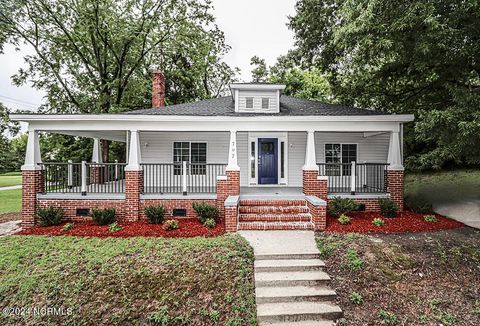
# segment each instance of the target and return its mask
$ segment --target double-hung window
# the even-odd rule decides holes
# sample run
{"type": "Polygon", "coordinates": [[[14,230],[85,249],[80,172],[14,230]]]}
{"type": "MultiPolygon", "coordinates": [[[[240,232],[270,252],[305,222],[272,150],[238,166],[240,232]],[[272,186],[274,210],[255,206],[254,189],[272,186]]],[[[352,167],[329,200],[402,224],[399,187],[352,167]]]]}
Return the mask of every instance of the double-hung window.
{"type": "Polygon", "coordinates": [[[173,149],[174,175],[182,175],[182,163],[185,161],[190,164],[191,169],[190,174],[195,175],[206,175],[207,148],[207,144],[203,142],[174,142],[173,149]]]}
{"type": "Polygon", "coordinates": [[[326,175],[331,176],[347,176],[351,175],[351,167],[350,163],[353,161],[357,161],[357,144],[325,144],[325,155],[326,171],[326,175]]]}

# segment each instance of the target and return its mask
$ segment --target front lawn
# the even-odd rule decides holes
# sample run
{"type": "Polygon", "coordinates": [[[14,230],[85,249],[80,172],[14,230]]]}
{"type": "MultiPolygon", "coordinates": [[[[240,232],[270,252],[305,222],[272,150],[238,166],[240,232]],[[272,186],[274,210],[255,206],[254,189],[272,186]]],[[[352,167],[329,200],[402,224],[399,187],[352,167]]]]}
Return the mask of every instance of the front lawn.
{"type": "Polygon", "coordinates": [[[12,190],[4,190],[0,191],[0,214],[8,213],[13,212],[17,212],[21,211],[21,200],[22,190],[20,189],[14,189],[12,190]]]}
{"type": "Polygon", "coordinates": [[[16,185],[20,185],[22,182],[21,172],[12,172],[10,173],[0,174],[0,187],[11,186],[16,185]]]}
{"type": "Polygon", "coordinates": [[[72,312],[63,316],[0,316],[0,324],[75,324],[98,325],[128,324],[189,325],[241,325],[256,324],[256,314],[253,275],[253,250],[240,235],[230,234],[221,237],[180,239],[150,238],[107,239],[74,237],[14,236],[0,238],[0,307],[62,307],[72,312]]]}
{"type": "Polygon", "coordinates": [[[421,197],[426,199],[431,202],[453,202],[464,201],[470,199],[480,199],[480,170],[454,170],[452,171],[426,172],[420,173],[407,173],[405,179],[405,195],[413,197],[421,197]]]}
{"type": "Polygon", "coordinates": [[[338,325],[478,325],[480,318],[480,245],[480,231],[470,228],[458,228],[453,230],[425,233],[385,235],[332,234],[319,234],[316,242],[326,264],[326,271],[332,278],[332,287],[338,292],[338,303],[346,316],[338,325]]]}

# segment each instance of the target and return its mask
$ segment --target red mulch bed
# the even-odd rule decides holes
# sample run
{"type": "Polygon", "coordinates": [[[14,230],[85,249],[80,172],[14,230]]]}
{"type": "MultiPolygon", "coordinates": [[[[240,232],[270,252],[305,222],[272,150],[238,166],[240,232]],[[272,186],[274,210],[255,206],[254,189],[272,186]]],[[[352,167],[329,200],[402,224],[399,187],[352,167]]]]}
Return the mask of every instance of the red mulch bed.
{"type": "Polygon", "coordinates": [[[205,227],[196,219],[177,219],[179,225],[178,229],[167,231],[163,229],[164,225],[152,224],[143,221],[133,222],[120,222],[118,223],[123,229],[112,233],[108,230],[108,226],[99,226],[92,222],[71,222],[76,228],[65,231],[61,230],[66,223],[55,226],[47,227],[34,227],[15,233],[18,235],[37,235],[60,236],[71,236],[94,237],[116,237],[120,238],[135,237],[154,237],[177,238],[187,238],[200,236],[205,237],[215,237],[225,233],[225,227],[223,223],[218,223],[215,228],[211,229],[205,227]]]}
{"type": "Polygon", "coordinates": [[[403,211],[394,218],[384,218],[380,212],[355,212],[347,214],[351,219],[350,224],[345,225],[341,225],[335,217],[327,216],[327,225],[326,232],[337,233],[349,233],[353,232],[360,233],[375,233],[379,234],[413,232],[428,232],[463,227],[464,224],[437,214],[420,214],[410,211],[403,211]],[[373,219],[378,217],[382,218],[385,222],[383,226],[376,226],[372,224],[373,219]],[[423,219],[425,215],[435,215],[437,218],[437,222],[427,222],[423,219]]]}

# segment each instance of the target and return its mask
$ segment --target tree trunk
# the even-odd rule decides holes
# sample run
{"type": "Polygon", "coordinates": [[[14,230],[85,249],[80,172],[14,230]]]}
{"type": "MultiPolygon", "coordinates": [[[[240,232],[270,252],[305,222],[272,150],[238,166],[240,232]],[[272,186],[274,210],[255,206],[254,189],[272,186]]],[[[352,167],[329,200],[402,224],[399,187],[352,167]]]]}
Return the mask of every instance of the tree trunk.
{"type": "Polygon", "coordinates": [[[103,140],[102,138],[101,142],[102,154],[102,159],[104,163],[108,163],[109,161],[109,148],[110,142],[107,140],[103,140]]]}

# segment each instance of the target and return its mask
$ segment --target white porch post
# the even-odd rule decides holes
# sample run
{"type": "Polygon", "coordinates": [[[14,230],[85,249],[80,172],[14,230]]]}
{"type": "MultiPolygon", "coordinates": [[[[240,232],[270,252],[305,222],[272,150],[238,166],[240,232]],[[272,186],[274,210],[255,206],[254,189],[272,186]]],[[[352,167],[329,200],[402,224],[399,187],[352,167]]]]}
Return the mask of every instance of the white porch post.
{"type": "Polygon", "coordinates": [[[312,130],[308,130],[307,135],[307,142],[306,146],[305,163],[303,169],[304,171],[308,170],[309,171],[318,171],[319,169],[316,163],[315,142],[314,133],[316,133],[312,130]]]}
{"type": "Polygon", "coordinates": [[[25,157],[24,165],[22,165],[21,170],[40,170],[41,168],[37,163],[42,163],[39,142],[39,136],[37,131],[33,130],[28,130],[28,139],[25,157]]]}
{"type": "Polygon", "coordinates": [[[226,171],[239,171],[240,167],[238,166],[237,157],[237,139],[236,135],[237,131],[233,129],[230,133],[229,152],[228,160],[228,164],[226,168],[226,171]]]}
{"type": "Polygon", "coordinates": [[[125,168],[125,171],[138,171],[142,170],[142,168],[140,164],[141,162],[141,152],[139,134],[138,130],[131,130],[130,133],[129,154],[128,157],[128,164],[125,168]]]}
{"type": "Polygon", "coordinates": [[[388,164],[389,162],[388,170],[404,170],[404,168],[402,164],[402,159],[400,142],[399,131],[392,131],[390,136],[390,140],[388,156],[388,164]]]}
{"type": "Polygon", "coordinates": [[[101,146],[100,145],[100,141],[98,138],[94,138],[93,148],[92,157],[92,163],[103,163],[102,152],[101,146]]]}

